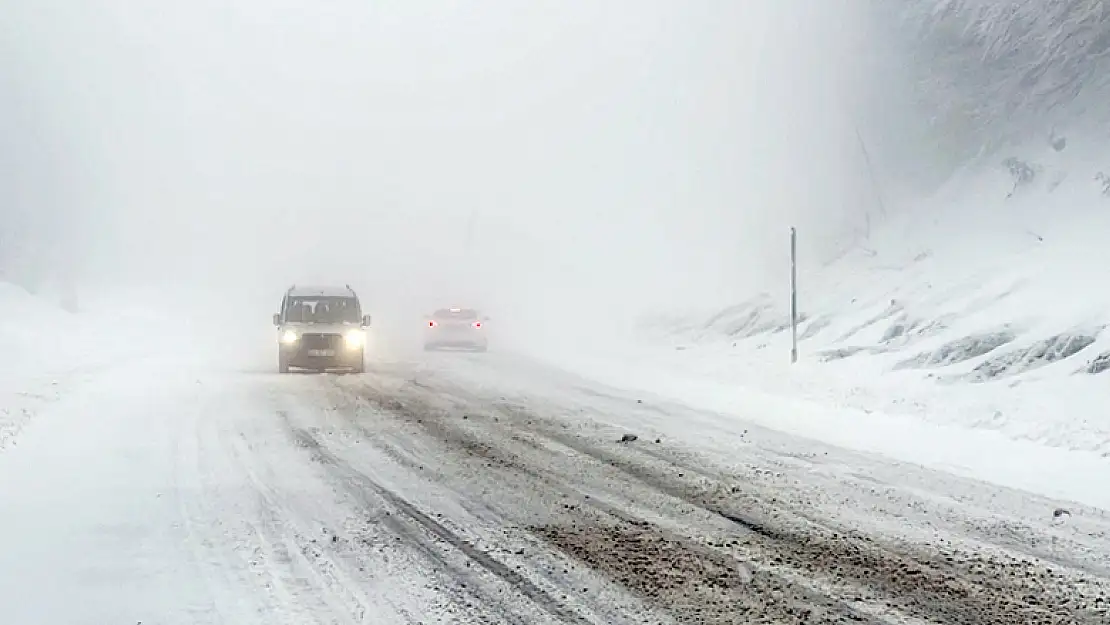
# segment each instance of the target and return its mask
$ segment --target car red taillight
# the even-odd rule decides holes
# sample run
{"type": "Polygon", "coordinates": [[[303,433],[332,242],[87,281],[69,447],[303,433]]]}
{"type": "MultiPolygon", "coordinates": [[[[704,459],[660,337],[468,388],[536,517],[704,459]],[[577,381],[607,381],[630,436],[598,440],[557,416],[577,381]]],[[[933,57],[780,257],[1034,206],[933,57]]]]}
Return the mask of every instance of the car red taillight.
{"type": "Polygon", "coordinates": [[[474,328],[480,328],[482,327],[482,323],[479,321],[477,321],[472,324],[474,328]]]}
{"type": "Polygon", "coordinates": [[[429,320],[428,323],[428,327],[435,327],[438,325],[436,321],[432,320],[429,320]]]}

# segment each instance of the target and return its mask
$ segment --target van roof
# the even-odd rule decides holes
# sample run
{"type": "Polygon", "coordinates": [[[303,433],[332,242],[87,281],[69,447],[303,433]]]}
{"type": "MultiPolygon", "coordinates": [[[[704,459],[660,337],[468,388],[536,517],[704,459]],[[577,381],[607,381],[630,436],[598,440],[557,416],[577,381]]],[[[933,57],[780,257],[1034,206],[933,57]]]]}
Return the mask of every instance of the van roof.
{"type": "Polygon", "coordinates": [[[336,287],[338,286],[304,285],[294,285],[287,291],[287,295],[295,297],[356,297],[355,292],[348,286],[336,287]]]}

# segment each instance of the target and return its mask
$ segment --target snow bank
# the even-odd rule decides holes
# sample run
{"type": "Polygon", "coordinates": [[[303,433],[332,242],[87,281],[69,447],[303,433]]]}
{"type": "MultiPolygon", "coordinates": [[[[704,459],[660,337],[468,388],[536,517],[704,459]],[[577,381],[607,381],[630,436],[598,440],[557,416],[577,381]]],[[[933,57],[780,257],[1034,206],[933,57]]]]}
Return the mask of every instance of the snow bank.
{"type": "Polygon", "coordinates": [[[55,401],[68,389],[94,377],[97,373],[117,363],[134,360],[158,347],[168,323],[165,318],[139,315],[135,310],[120,306],[113,298],[92,299],[77,313],[67,311],[47,299],[33,295],[18,286],[0,281],[0,350],[0,416],[0,449],[8,446],[43,405],[55,401]]]}
{"type": "Polygon", "coordinates": [[[997,163],[961,176],[929,202],[887,222],[863,247],[825,267],[800,259],[799,363],[791,365],[787,286],[706,316],[653,316],[640,326],[641,344],[593,365],[594,374],[616,384],[648,389],[794,433],[1051,494],[1109,504],[1110,477],[1110,460],[1110,290],[1102,276],[1110,265],[1110,192],[1102,180],[1100,162],[1089,152],[1066,159],[1050,149],[998,159],[997,163]]]}

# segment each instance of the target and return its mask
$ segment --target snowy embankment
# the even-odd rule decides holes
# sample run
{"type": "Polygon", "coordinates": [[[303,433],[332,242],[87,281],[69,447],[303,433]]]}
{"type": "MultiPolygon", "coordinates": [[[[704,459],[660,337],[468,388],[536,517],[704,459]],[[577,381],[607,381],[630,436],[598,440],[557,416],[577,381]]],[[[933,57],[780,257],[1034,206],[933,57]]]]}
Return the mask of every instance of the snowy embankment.
{"type": "Polygon", "coordinates": [[[1110,507],[1110,309],[1110,291],[1103,276],[1110,265],[1110,192],[1100,169],[1063,163],[1059,152],[1050,149],[1036,158],[1011,160],[953,181],[948,188],[899,219],[892,218],[863,247],[829,265],[817,267],[804,258],[800,261],[799,363],[790,365],[789,293],[770,293],[708,315],[654,318],[643,323],[641,344],[623,354],[617,367],[611,358],[588,363],[576,359],[574,367],[617,384],[650,390],[783,430],[1021,488],[1110,507]]]}
{"type": "Polygon", "coordinates": [[[0,364],[0,450],[12,444],[22,429],[45,407],[76,387],[87,383],[117,363],[132,361],[159,348],[166,334],[167,320],[123,307],[110,298],[89,298],[77,312],[66,311],[47,296],[36,296],[11,283],[0,282],[0,309],[5,311],[0,317],[0,351],[4,356],[0,364]]]}

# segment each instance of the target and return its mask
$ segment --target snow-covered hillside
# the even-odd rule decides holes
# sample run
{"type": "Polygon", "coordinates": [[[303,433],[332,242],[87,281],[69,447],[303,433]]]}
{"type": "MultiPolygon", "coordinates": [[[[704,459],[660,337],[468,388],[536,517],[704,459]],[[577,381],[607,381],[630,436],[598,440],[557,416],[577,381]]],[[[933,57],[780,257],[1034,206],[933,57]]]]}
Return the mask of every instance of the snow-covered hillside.
{"type": "MultiPolygon", "coordinates": [[[[915,0],[875,5],[887,21],[877,21],[893,48],[889,68],[908,75],[935,144],[922,149],[940,150],[955,173],[936,194],[886,207],[870,237],[846,256],[824,267],[801,259],[801,370],[813,363],[819,375],[837,378],[857,396],[865,390],[929,419],[1003,431],[1049,445],[1110,453],[1110,417],[1104,410],[1110,366],[1110,296],[1102,278],[1110,262],[1110,154],[1106,150],[1107,47],[1110,42],[1110,11],[1100,2],[1065,0],[1000,3],[983,0],[915,0]]],[[[776,358],[785,358],[787,293],[779,291],[700,318],[656,322],[656,334],[695,348],[683,358],[696,360],[698,351],[712,347],[759,353],[777,346],[776,358]]]]}
{"type": "MultiPolygon", "coordinates": [[[[168,355],[184,362],[191,358],[200,341],[217,345],[229,335],[244,334],[239,327],[213,321],[220,319],[221,309],[198,312],[184,303],[174,302],[162,289],[152,292],[94,291],[87,292],[79,309],[64,309],[50,293],[33,294],[18,286],[0,280],[0,354],[4,355],[0,363],[0,451],[15,443],[21,432],[31,421],[65,396],[83,387],[96,384],[99,377],[121,367],[132,366],[153,355],[168,355]],[[195,325],[211,328],[205,332],[193,332],[195,325]]],[[[261,337],[268,338],[267,327],[261,326],[261,337]]]]}
{"type": "Polygon", "coordinates": [[[897,67],[886,79],[905,77],[920,106],[920,117],[929,121],[934,138],[949,151],[949,160],[973,156],[984,145],[994,148],[1020,140],[1043,137],[1054,129],[1074,131],[1104,128],[1108,118],[1104,103],[1110,90],[1110,9],[1101,0],[905,0],[901,2],[872,1],[870,5],[878,18],[875,37],[890,44],[886,61],[897,67]]]}
{"type": "Polygon", "coordinates": [[[637,348],[621,382],[645,384],[644,372],[655,371],[657,389],[668,388],[702,400],[743,393],[742,401],[714,406],[734,412],[764,412],[764,420],[804,434],[886,452],[913,461],[928,461],[916,447],[967,447],[960,460],[935,460],[937,464],[971,462],[976,454],[991,458],[989,465],[1034,465],[1022,486],[1078,497],[1106,489],[1089,478],[1057,473],[1070,463],[1037,467],[1031,451],[1061,458],[1060,452],[1079,454],[1088,470],[1110,467],[1110,382],[1110,292],[1103,277],[1110,264],[1110,203],[1097,150],[1078,145],[1059,151],[1049,146],[1019,151],[961,173],[940,192],[878,228],[869,242],[824,266],[804,257],[799,260],[799,363],[790,365],[789,296],[785,275],[781,287],[720,311],[648,318],[639,330],[649,346],[637,348]],[[980,445],[984,434],[1008,448],[1005,457],[980,445]],[[789,410],[758,397],[787,397],[799,403],[789,410]],[[1081,487],[1066,494],[1059,487],[1072,480],[1081,487]],[[926,431],[941,435],[938,441],[921,438],[926,431]],[[838,417],[818,406],[846,411],[838,417]]]}
{"type": "Polygon", "coordinates": [[[59,390],[83,373],[105,362],[99,356],[109,357],[109,351],[114,347],[118,352],[121,344],[110,340],[110,335],[102,330],[103,324],[92,323],[85,316],[68,312],[45,299],[32,295],[22,288],[0,281],[0,307],[4,312],[0,317],[0,354],[5,355],[0,362],[0,449],[4,448],[9,441],[43,405],[57,398],[59,390]]]}
{"type": "MultiPolygon", "coordinates": [[[[1007,457],[1020,459],[1023,450],[1079,454],[1106,473],[1110,447],[1110,292],[1103,279],[1110,262],[1110,154],[1107,150],[1106,111],[1110,10],[1101,2],[1071,0],[996,2],[988,0],[910,0],[868,3],[873,51],[869,56],[880,93],[862,105],[860,130],[867,152],[877,202],[859,209],[867,218],[845,253],[831,261],[804,253],[799,261],[800,362],[790,365],[788,275],[764,293],[725,309],[647,319],[639,331],[650,346],[638,348],[622,374],[629,384],[654,370],[660,383],[688,397],[733,396],[742,388],[749,408],[772,405],[752,400],[759,392],[849,411],[839,420],[820,410],[767,410],[785,427],[882,451],[887,437],[886,450],[913,461],[929,461],[919,450],[928,445],[952,446],[952,437],[1013,442],[1007,457]],[[930,442],[921,438],[928,428],[944,428],[943,440],[930,442]]],[[[800,226],[801,247],[831,234],[800,226]]],[[[1042,468],[1047,482],[1073,479],[1053,472],[1068,463],[1042,468]]],[[[983,447],[978,454],[1003,464],[1003,457],[983,447]]],[[[976,450],[972,445],[958,462],[971,463],[976,450]]]]}

